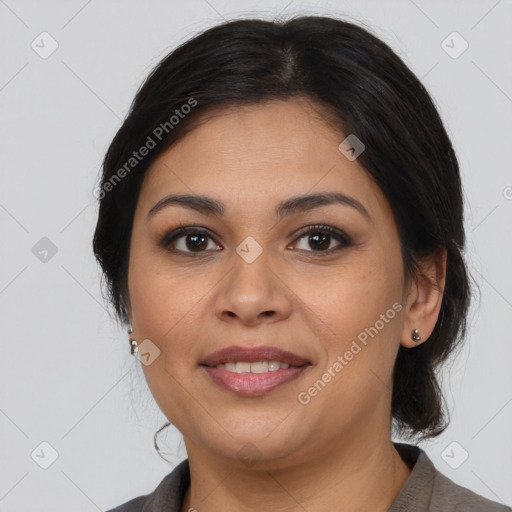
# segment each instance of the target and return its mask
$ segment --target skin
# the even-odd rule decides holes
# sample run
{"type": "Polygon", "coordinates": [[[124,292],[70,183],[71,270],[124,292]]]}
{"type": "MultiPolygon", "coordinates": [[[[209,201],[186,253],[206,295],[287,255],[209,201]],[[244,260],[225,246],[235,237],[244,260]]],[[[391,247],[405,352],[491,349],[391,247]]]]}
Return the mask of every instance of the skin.
{"type": "Polygon", "coordinates": [[[143,368],[150,390],[162,411],[184,436],[191,470],[191,483],[182,510],[192,507],[201,512],[224,510],[308,510],[387,511],[411,473],[394,448],[390,438],[392,370],[400,344],[409,347],[420,345],[411,340],[411,329],[418,328],[424,343],[433,331],[440,311],[446,264],[445,253],[423,266],[428,279],[405,281],[397,227],[387,199],[356,160],[350,161],[337,148],[346,136],[324,123],[319,108],[303,98],[221,110],[210,117],[154,161],[143,183],[135,213],[130,252],[128,284],[128,307],[135,340],[149,339],[160,349],[160,356],[143,368]],[[243,397],[217,387],[198,364],[209,353],[233,345],[273,345],[305,357],[312,363],[300,377],[260,397],[243,397]],[[354,208],[337,204],[324,206],[277,221],[274,214],[275,204],[298,194],[339,191],[360,200],[371,216],[370,222],[354,208]],[[374,324],[396,302],[403,307],[306,406],[298,402],[297,396],[315,383],[348,350],[358,334],[374,324]],[[208,195],[226,204],[226,216],[205,215],[176,205],[165,208],[148,218],[148,211],[164,196],[175,193],[208,195]],[[186,252],[183,257],[159,246],[160,239],[181,225],[208,229],[212,234],[196,252],[186,235],[174,241],[174,247],[186,252]],[[333,237],[323,246],[306,235],[295,236],[300,229],[317,223],[339,229],[353,240],[347,247],[333,237]],[[248,264],[235,250],[250,235],[264,250],[256,260],[248,264]],[[253,444],[260,459],[250,467],[237,454],[248,442],[253,444]],[[337,247],[341,249],[324,257],[321,252],[337,247]]]}

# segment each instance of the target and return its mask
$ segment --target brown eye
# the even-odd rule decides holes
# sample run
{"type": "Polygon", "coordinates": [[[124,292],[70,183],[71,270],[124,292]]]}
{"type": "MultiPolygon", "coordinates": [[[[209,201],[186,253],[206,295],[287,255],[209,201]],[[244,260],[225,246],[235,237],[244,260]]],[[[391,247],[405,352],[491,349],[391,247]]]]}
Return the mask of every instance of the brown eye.
{"type": "Polygon", "coordinates": [[[334,252],[350,245],[350,238],[340,231],[332,227],[319,225],[317,226],[308,227],[306,231],[302,231],[298,239],[296,240],[307,239],[303,247],[298,249],[309,252],[330,253],[334,252]],[[333,248],[331,246],[333,240],[338,242],[338,246],[333,248]]]}
{"type": "Polygon", "coordinates": [[[172,252],[183,253],[200,253],[205,252],[208,248],[208,239],[212,239],[209,233],[199,228],[187,227],[189,228],[180,228],[166,235],[162,240],[160,244],[163,247],[172,252]]]}

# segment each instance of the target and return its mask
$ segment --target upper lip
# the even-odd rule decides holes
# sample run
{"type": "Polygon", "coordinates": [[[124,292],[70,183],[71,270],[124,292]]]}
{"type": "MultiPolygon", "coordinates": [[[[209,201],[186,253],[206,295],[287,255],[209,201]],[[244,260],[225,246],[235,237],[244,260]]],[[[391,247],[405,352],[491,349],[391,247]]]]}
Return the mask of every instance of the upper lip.
{"type": "Polygon", "coordinates": [[[251,347],[235,346],[232,346],[216,351],[207,356],[200,364],[208,366],[215,366],[229,362],[242,362],[277,361],[283,363],[287,363],[292,366],[302,366],[306,364],[310,364],[309,360],[288,351],[283,350],[276,347],[268,346],[251,347]]]}

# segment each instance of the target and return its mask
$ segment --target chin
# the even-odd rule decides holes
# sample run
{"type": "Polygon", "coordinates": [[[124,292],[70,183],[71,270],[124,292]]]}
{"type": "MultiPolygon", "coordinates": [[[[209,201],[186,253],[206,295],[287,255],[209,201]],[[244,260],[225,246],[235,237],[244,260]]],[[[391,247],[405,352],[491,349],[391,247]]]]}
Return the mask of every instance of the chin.
{"type": "Polygon", "coordinates": [[[228,432],[221,430],[216,432],[220,437],[211,438],[211,430],[202,433],[203,437],[208,435],[208,439],[204,439],[204,445],[208,451],[218,457],[242,467],[251,468],[255,470],[275,470],[297,465],[300,460],[304,460],[305,455],[301,450],[308,436],[301,436],[291,423],[286,427],[278,424],[282,420],[266,423],[258,421],[251,422],[246,415],[244,420],[237,423],[231,423],[232,427],[228,432]]]}

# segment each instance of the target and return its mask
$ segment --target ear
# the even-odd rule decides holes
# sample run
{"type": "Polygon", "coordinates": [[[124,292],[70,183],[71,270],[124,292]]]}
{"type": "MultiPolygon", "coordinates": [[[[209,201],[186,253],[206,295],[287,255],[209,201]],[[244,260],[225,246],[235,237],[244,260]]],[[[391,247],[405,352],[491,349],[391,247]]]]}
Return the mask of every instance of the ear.
{"type": "Polygon", "coordinates": [[[404,324],[401,339],[401,345],[410,348],[418,346],[429,338],[435,327],[441,307],[446,278],[447,252],[445,248],[441,248],[431,257],[425,259],[420,263],[421,273],[416,279],[411,279],[407,291],[407,300],[404,315],[404,324]],[[413,329],[418,329],[422,341],[416,342],[411,338],[413,329]]]}

